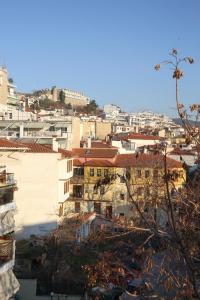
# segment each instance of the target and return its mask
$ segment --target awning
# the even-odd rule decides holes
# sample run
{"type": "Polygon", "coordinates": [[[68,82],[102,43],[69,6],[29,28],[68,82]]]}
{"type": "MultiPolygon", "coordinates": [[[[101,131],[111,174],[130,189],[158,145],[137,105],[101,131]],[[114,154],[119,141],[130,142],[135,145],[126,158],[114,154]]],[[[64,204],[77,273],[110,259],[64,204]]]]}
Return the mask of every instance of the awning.
{"type": "Polygon", "coordinates": [[[13,296],[19,289],[19,283],[16,278],[12,270],[11,269],[1,274],[0,275],[0,299],[3,300],[7,300],[13,296]]]}

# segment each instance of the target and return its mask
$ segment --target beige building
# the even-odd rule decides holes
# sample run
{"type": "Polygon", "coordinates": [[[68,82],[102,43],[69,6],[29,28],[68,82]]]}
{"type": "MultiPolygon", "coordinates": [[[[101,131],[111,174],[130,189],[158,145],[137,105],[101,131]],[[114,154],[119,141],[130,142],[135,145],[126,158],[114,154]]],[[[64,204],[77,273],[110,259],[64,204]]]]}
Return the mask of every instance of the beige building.
{"type": "Polygon", "coordinates": [[[13,82],[9,82],[8,73],[7,69],[4,67],[0,67],[0,104],[5,104],[3,105],[9,104],[7,105],[12,105],[16,106],[18,103],[18,98],[15,92],[15,88],[17,88],[11,83],[13,82]]]}
{"type": "Polygon", "coordinates": [[[6,68],[2,67],[0,69],[0,103],[5,105],[7,104],[8,92],[8,73],[6,68]]]}
{"type": "Polygon", "coordinates": [[[51,91],[51,95],[49,95],[49,99],[50,97],[54,102],[59,101],[59,95],[61,91],[63,91],[65,98],[65,104],[70,104],[73,106],[71,107],[86,106],[88,103],[89,105],[90,98],[86,96],[82,93],[81,92],[73,91],[69,89],[60,89],[55,86],[53,86],[51,91]]]}
{"type": "Polygon", "coordinates": [[[17,238],[28,238],[31,234],[38,235],[45,235],[57,227],[62,211],[63,203],[69,198],[69,182],[72,175],[72,160],[70,157],[66,157],[69,153],[64,150],[59,150],[55,143],[53,148],[36,144],[23,144],[18,142],[14,142],[6,140],[0,140],[0,164],[7,164],[8,170],[14,172],[18,189],[15,194],[15,200],[17,204],[17,212],[15,217],[16,225],[16,232],[17,238]]]}
{"type": "Polygon", "coordinates": [[[107,135],[111,133],[112,129],[111,126],[111,122],[90,121],[89,121],[82,121],[81,124],[81,139],[84,140],[90,137],[94,139],[98,139],[101,140],[105,139],[107,135]]]}

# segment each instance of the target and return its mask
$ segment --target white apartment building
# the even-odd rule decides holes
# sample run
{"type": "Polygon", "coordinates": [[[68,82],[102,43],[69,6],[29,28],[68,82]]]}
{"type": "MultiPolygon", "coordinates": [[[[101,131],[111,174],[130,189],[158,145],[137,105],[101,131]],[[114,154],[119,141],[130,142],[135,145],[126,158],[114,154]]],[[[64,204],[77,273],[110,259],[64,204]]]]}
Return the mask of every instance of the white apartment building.
{"type": "Polygon", "coordinates": [[[162,114],[159,114],[148,111],[142,111],[144,112],[132,113],[129,116],[129,125],[135,125],[139,127],[140,128],[144,128],[149,127],[154,128],[158,128],[160,129],[164,127],[171,127],[175,126],[175,123],[168,117],[162,114]]]}
{"type": "Polygon", "coordinates": [[[59,147],[64,148],[69,150],[80,147],[81,132],[80,131],[80,119],[76,117],[67,117],[65,118],[54,118],[47,120],[35,121],[29,122],[31,121],[17,120],[0,120],[0,137],[5,138],[11,138],[33,139],[37,140],[37,143],[46,144],[52,144],[52,140],[56,137],[59,142],[59,147]]]}
{"type": "Polygon", "coordinates": [[[136,126],[131,126],[127,125],[117,124],[113,123],[112,126],[112,132],[115,133],[129,132],[133,132],[138,133],[138,126],[134,125],[136,126]]]}
{"type": "Polygon", "coordinates": [[[6,168],[3,164],[0,168],[0,300],[6,300],[10,299],[15,295],[19,288],[19,284],[13,272],[13,269],[15,261],[15,238],[13,233],[15,230],[15,226],[14,215],[16,208],[15,202],[13,200],[14,191],[16,187],[13,174],[7,172],[6,168]]]}
{"type": "Polygon", "coordinates": [[[105,114],[107,115],[105,116],[116,117],[118,114],[119,116],[119,112],[121,111],[121,108],[118,106],[114,104],[108,104],[104,105],[103,109],[105,114]]]}
{"type": "Polygon", "coordinates": [[[15,219],[16,223],[16,235],[18,239],[27,238],[31,235],[43,235],[48,234],[51,230],[56,229],[62,215],[62,211],[63,203],[69,198],[69,183],[72,176],[72,159],[68,156],[67,158],[68,152],[64,150],[59,150],[55,140],[53,148],[36,144],[25,144],[1,139],[0,142],[0,164],[5,162],[9,170],[15,173],[15,177],[17,181],[17,185],[18,189],[15,194],[15,198],[17,205],[17,211],[15,219]]]}
{"type": "Polygon", "coordinates": [[[162,140],[159,136],[146,135],[138,133],[134,133],[130,132],[130,133],[123,134],[121,133],[111,136],[110,139],[111,145],[118,148],[120,154],[127,153],[133,153],[137,151],[139,147],[153,145],[159,144],[162,140]]]}

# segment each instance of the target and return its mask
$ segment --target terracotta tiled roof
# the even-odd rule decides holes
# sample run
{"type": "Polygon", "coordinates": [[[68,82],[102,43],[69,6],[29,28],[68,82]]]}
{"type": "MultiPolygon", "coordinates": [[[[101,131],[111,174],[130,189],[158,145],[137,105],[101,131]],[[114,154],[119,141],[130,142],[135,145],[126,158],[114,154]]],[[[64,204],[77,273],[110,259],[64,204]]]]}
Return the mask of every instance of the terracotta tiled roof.
{"type": "Polygon", "coordinates": [[[9,149],[13,150],[16,149],[22,150],[25,152],[45,153],[54,153],[54,152],[50,147],[39,144],[33,143],[21,143],[16,141],[12,141],[4,139],[0,139],[0,150],[3,149],[9,149]]]}
{"type": "Polygon", "coordinates": [[[57,153],[51,149],[53,148],[47,147],[47,146],[35,143],[31,143],[29,144],[23,144],[29,149],[25,151],[27,152],[36,153],[57,153]]]}
{"type": "Polygon", "coordinates": [[[135,139],[150,140],[160,140],[161,138],[159,136],[147,135],[142,134],[138,133],[130,133],[124,138],[129,139],[135,139]]]}
{"type": "Polygon", "coordinates": [[[26,146],[22,143],[20,143],[18,142],[5,139],[0,139],[0,148],[26,148],[26,146]]]}
{"type": "MultiPolygon", "coordinates": [[[[124,167],[122,168],[131,167],[152,168],[157,167],[164,167],[164,156],[157,154],[146,154],[142,153],[140,154],[121,154],[116,157],[115,164],[113,164],[117,167],[124,167]]],[[[170,158],[167,158],[167,167],[170,168],[181,168],[182,164],[179,162],[170,158]]]]}
{"type": "Polygon", "coordinates": [[[73,159],[73,166],[83,166],[83,163],[78,159],[73,159]]]}
{"type": "Polygon", "coordinates": [[[72,150],[73,156],[76,158],[96,158],[113,158],[117,155],[118,151],[119,150],[111,148],[109,149],[104,149],[86,148],[75,148],[73,149],[72,150]]]}
{"type": "Polygon", "coordinates": [[[158,136],[152,135],[145,135],[145,134],[129,132],[130,133],[120,133],[112,135],[111,136],[116,140],[126,140],[133,139],[150,140],[160,140],[164,139],[158,136]]]}
{"type": "Polygon", "coordinates": [[[59,154],[60,153],[65,157],[69,157],[69,158],[73,156],[72,153],[72,151],[67,150],[60,148],[58,150],[59,154]]]}
{"type": "Polygon", "coordinates": [[[95,142],[97,141],[91,143],[91,145],[92,148],[98,148],[96,149],[100,148],[103,149],[101,148],[106,149],[116,149],[118,148],[104,142],[98,142],[100,141],[95,142]]]}
{"type": "MultiPolygon", "coordinates": [[[[76,166],[82,166],[101,167],[111,167],[126,168],[130,167],[137,168],[137,167],[142,168],[152,168],[159,167],[163,168],[164,166],[164,156],[157,154],[146,154],[142,153],[134,154],[136,153],[132,154],[120,154],[116,155],[116,157],[114,163],[111,162],[107,160],[102,160],[94,159],[87,161],[83,163],[78,159],[77,158],[73,160],[73,165],[76,166]]],[[[168,157],[167,158],[167,167],[170,168],[181,168],[182,164],[179,162],[175,160],[168,157]]]]}
{"type": "Polygon", "coordinates": [[[84,164],[84,166],[103,167],[112,167],[114,166],[110,161],[106,160],[89,160],[91,161],[86,161],[84,164]]]}

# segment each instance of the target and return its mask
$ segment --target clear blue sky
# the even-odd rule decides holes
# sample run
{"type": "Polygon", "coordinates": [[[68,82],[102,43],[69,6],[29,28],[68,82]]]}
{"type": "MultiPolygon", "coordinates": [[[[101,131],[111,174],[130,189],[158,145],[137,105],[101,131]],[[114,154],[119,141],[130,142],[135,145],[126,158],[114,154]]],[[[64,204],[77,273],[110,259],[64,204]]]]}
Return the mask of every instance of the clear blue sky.
{"type": "Polygon", "coordinates": [[[177,48],[183,56],[190,55],[195,59],[195,64],[190,66],[183,65],[185,76],[181,83],[181,92],[184,103],[200,103],[200,14],[200,0],[194,0],[42,0],[12,0],[8,1],[0,0],[1,18],[0,35],[0,64],[6,64],[12,77],[17,85],[19,91],[30,91],[55,85],[81,91],[97,101],[101,105],[108,103],[115,103],[121,106],[123,110],[134,111],[145,109],[172,114],[175,112],[170,108],[175,107],[174,94],[174,82],[171,78],[170,69],[166,67],[158,73],[153,70],[153,66],[158,62],[166,58],[171,47],[177,48]]]}

